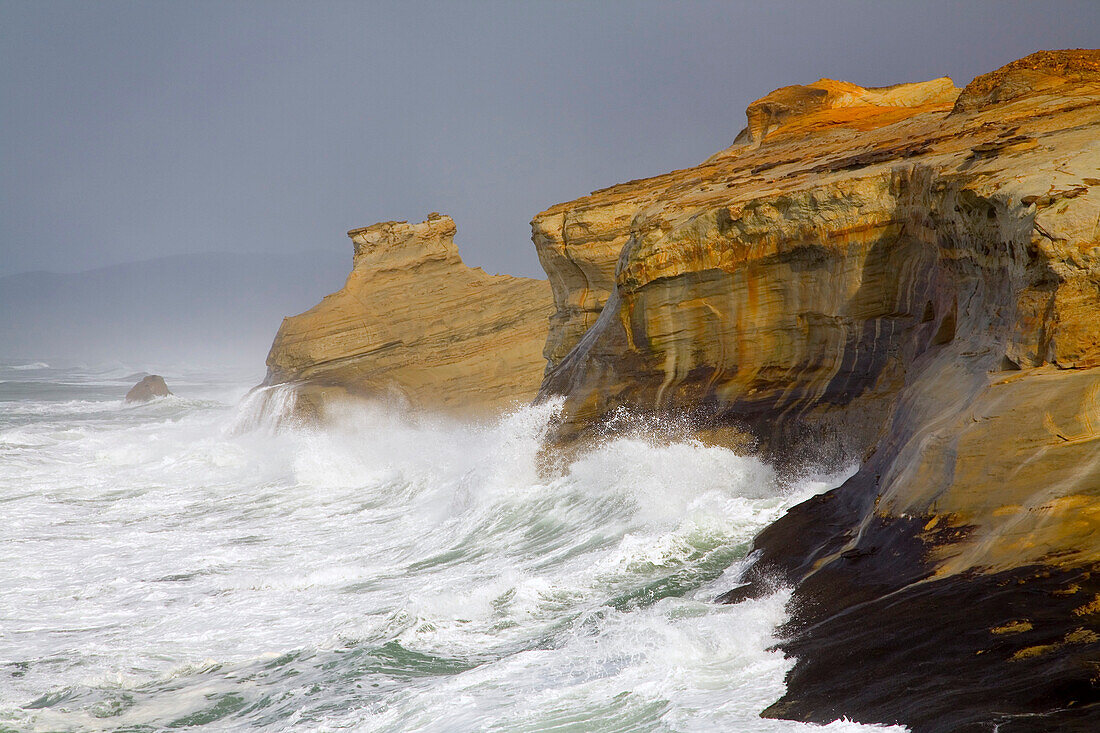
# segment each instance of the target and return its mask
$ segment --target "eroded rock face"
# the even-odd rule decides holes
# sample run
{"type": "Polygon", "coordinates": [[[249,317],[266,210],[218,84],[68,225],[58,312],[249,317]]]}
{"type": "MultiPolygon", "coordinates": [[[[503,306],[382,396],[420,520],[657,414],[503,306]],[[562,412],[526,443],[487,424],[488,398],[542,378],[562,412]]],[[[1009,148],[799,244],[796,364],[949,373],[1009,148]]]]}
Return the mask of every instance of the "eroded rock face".
{"type": "Polygon", "coordinates": [[[960,93],[949,78],[943,77],[926,82],[905,84],[876,88],[865,88],[846,82],[828,79],[823,79],[808,85],[797,85],[782,88],[751,104],[746,111],[748,125],[735,142],[751,142],[759,144],[771,133],[782,127],[788,127],[785,133],[789,134],[795,126],[807,123],[814,127],[830,124],[842,124],[876,115],[900,115],[896,110],[953,103],[960,93]]]}
{"type": "Polygon", "coordinates": [[[749,107],[749,125],[733,145],[697,167],[618,186],[551,208],[533,221],[534,240],[552,281],[557,309],[545,352],[552,365],[540,394],[566,396],[565,441],[591,432],[620,407],[641,414],[688,413],[701,428],[738,425],[779,461],[862,459],[861,471],[838,490],[795,509],[757,539],[761,557],[732,601],[781,583],[796,584],[788,649],[800,655],[784,698],[769,714],[824,722],[845,715],[868,722],[904,722],[926,731],[999,720],[1003,732],[1061,721],[1012,716],[1100,702],[1090,659],[1100,654],[1100,609],[1081,580],[1100,570],[1100,86],[1100,51],[1041,52],[976,80],[961,94],[942,80],[869,91],[829,80],[778,90],[749,107]],[[962,602],[981,583],[1000,589],[1002,604],[951,616],[943,639],[963,635],[980,650],[966,672],[953,672],[945,651],[901,636],[904,630],[936,625],[935,600],[962,602]],[[841,649],[849,660],[874,659],[877,697],[867,695],[836,664],[841,649]],[[889,604],[893,596],[913,599],[910,617],[889,604]],[[1035,628],[1015,635],[995,629],[1028,622],[1035,628]],[[1014,681],[995,695],[981,693],[999,679],[1014,681]],[[1037,678],[1018,673],[1033,662],[1037,678]]]}
{"type": "Polygon", "coordinates": [[[126,403],[147,402],[159,397],[165,397],[172,394],[168,388],[163,378],[159,375],[149,375],[144,377],[131,388],[126,394],[125,399],[126,403]]]}
{"type": "MultiPolygon", "coordinates": [[[[762,434],[815,427],[842,406],[848,424],[862,402],[893,401],[915,359],[933,349],[986,355],[998,366],[1097,366],[1100,323],[1081,316],[1096,299],[1096,128],[1095,81],[1080,81],[1006,103],[987,113],[950,116],[955,95],[903,95],[907,85],[894,88],[896,97],[930,103],[891,107],[858,103],[858,94],[848,94],[842,107],[815,107],[767,132],[759,145],[736,145],[696,168],[618,186],[543,212],[534,221],[535,242],[552,280],[557,308],[546,350],[552,367],[542,393],[568,395],[573,430],[581,430],[620,405],[639,410],[696,409],[703,405],[721,418],[741,419],[762,434]],[[757,424],[778,414],[775,426],[757,424]]],[[[868,404],[870,424],[836,432],[865,449],[883,424],[882,406],[868,404]]]]}
{"type": "Polygon", "coordinates": [[[453,239],[456,230],[452,218],[432,213],[423,223],[387,222],[348,232],[355,246],[354,265],[344,287],[307,312],[284,319],[269,354],[266,384],[299,383],[299,405],[314,412],[335,398],[360,397],[394,398],[413,407],[467,414],[491,412],[533,399],[546,366],[541,354],[552,309],[549,286],[545,281],[490,274],[463,264],[453,239]]]}

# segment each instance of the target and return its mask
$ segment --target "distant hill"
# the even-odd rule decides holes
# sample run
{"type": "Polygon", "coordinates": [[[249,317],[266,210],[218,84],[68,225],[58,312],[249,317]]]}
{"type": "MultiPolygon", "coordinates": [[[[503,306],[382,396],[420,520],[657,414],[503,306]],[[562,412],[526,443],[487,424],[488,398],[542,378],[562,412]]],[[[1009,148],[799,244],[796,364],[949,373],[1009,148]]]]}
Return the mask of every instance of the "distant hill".
{"type": "Polygon", "coordinates": [[[290,255],[212,253],[166,257],[75,273],[29,272],[0,277],[0,358],[60,359],[64,361],[146,363],[192,365],[261,365],[282,318],[305,310],[342,286],[351,265],[351,252],[314,251],[290,255]]]}

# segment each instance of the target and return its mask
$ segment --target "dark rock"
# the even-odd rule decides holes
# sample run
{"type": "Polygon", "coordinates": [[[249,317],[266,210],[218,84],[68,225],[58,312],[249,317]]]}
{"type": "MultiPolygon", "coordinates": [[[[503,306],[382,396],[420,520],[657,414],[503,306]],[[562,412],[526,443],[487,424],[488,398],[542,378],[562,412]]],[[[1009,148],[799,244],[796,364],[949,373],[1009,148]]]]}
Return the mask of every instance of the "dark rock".
{"type": "Polygon", "coordinates": [[[1094,607],[1100,580],[1093,566],[1056,571],[1039,565],[988,575],[962,575],[905,585],[890,593],[846,595],[862,586],[855,566],[836,569],[799,588],[780,648],[798,661],[787,677],[788,692],[762,715],[824,724],[843,716],[866,723],[906,724],[916,733],[979,732],[1095,731],[1100,715],[1100,682],[1097,678],[1097,654],[1100,650],[1094,607]]]}
{"type": "Polygon", "coordinates": [[[165,397],[172,394],[168,388],[163,378],[158,375],[150,375],[143,378],[129,390],[125,397],[126,403],[147,402],[159,397],[165,397]]]}

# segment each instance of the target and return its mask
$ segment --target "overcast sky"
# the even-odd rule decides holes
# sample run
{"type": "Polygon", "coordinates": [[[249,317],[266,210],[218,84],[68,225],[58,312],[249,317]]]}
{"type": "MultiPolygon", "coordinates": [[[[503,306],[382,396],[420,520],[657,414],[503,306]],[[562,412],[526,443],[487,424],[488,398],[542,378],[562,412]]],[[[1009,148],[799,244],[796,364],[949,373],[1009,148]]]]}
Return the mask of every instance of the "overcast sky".
{"type": "Polygon", "coordinates": [[[0,275],[31,269],[73,271],[172,254],[207,251],[290,252],[321,248],[350,253],[344,231],[384,219],[420,220],[434,209],[455,216],[463,258],[490,271],[542,276],[529,239],[529,219],[540,210],[607,185],[695,164],[730,143],[744,123],[744,106],[777,87],[831,76],[868,86],[950,76],[959,84],[1037,49],[1100,46],[1100,2],[888,2],[450,2],[19,2],[0,0],[0,275]]]}

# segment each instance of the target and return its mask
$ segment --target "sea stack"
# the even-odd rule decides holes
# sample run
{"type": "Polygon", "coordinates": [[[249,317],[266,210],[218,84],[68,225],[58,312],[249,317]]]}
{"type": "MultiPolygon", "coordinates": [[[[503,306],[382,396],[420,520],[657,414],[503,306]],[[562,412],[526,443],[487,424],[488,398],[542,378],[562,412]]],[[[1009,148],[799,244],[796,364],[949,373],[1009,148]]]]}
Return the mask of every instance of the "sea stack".
{"type": "Polygon", "coordinates": [[[126,403],[132,403],[147,402],[160,397],[165,397],[173,394],[168,388],[162,376],[158,375],[148,375],[143,378],[132,387],[126,394],[125,399],[126,403]]]}
{"type": "Polygon", "coordinates": [[[385,222],[347,232],[354,245],[353,267],[345,286],[305,313],[284,319],[268,355],[266,384],[295,383],[299,407],[316,414],[333,401],[351,398],[395,399],[408,406],[463,415],[494,413],[518,403],[529,403],[537,393],[546,366],[542,354],[553,304],[547,281],[493,274],[464,265],[453,239],[457,228],[450,217],[434,213],[421,223],[385,222]]]}

